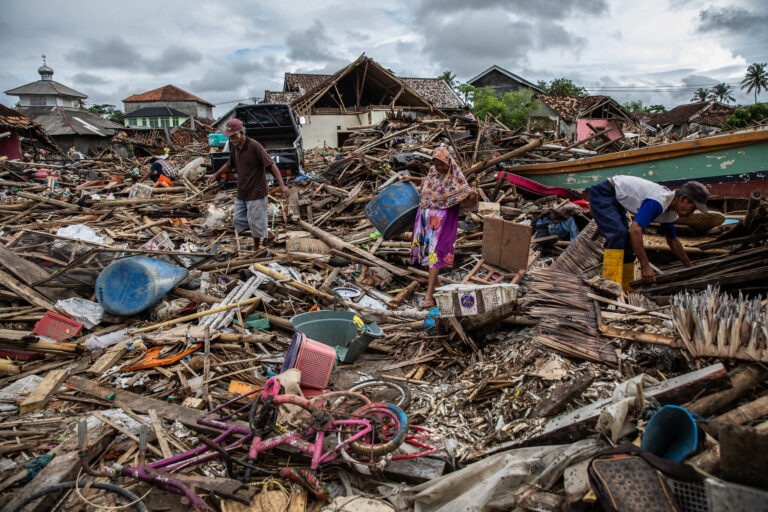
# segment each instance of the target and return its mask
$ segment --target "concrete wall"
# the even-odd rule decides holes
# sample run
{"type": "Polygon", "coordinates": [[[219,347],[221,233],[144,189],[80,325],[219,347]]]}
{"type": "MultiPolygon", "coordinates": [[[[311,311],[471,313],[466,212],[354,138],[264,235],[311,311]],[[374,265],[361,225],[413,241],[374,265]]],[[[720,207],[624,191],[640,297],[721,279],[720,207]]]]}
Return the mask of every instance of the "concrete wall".
{"type": "Polygon", "coordinates": [[[47,95],[19,95],[20,106],[25,107],[52,106],[56,106],[76,108],[78,105],[76,98],[67,96],[47,95]],[[36,101],[34,105],[32,100],[34,97],[36,101]]]}
{"type": "Polygon", "coordinates": [[[576,140],[582,140],[595,133],[587,126],[587,123],[591,124],[595,129],[600,130],[601,128],[608,127],[610,131],[606,135],[612,139],[620,137],[622,133],[618,122],[614,120],[600,119],[593,119],[586,118],[577,120],[577,127],[576,140]]]}
{"type": "Polygon", "coordinates": [[[375,110],[360,114],[313,114],[304,116],[307,122],[300,127],[304,150],[326,147],[336,148],[338,144],[338,133],[348,131],[348,127],[353,126],[376,124],[386,119],[387,110],[375,110]]]}

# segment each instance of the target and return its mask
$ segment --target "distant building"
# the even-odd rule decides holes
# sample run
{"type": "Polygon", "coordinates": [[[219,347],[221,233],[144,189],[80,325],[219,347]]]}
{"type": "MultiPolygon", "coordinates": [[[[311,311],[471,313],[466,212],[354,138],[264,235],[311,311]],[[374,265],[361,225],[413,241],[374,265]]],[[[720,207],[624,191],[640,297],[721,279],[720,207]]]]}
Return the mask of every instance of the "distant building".
{"type": "Polygon", "coordinates": [[[173,85],[168,85],[140,94],[135,94],[124,99],[125,125],[133,127],[169,128],[181,125],[189,118],[213,119],[213,109],[215,105],[173,85]]]}
{"type": "Polygon", "coordinates": [[[557,137],[563,137],[573,142],[585,139],[597,131],[607,128],[606,136],[613,140],[623,136],[622,125],[636,127],[637,123],[630,113],[610,97],[606,96],[563,96],[543,94],[534,95],[541,103],[540,108],[530,114],[527,127],[528,131],[551,132],[557,137]]]}
{"type": "Polygon", "coordinates": [[[678,106],[666,112],[654,114],[641,114],[637,117],[651,127],[661,129],[667,135],[682,137],[694,132],[710,133],[722,131],[724,125],[727,120],[735,112],[736,108],[713,100],[712,101],[698,102],[678,106]]]}
{"type": "Polygon", "coordinates": [[[462,111],[463,103],[450,86],[442,78],[400,78],[368,57],[362,56],[333,75],[285,73],[283,91],[265,91],[265,103],[288,103],[296,115],[307,121],[300,126],[305,150],[320,147],[340,147],[352,133],[349,127],[376,124],[387,118],[387,113],[407,111],[422,114],[432,113],[440,115],[462,111]]]}
{"type": "Polygon", "coordinates": [[[467,82],[471,86],[479,89],[490,88],[500,97],[508,92],[528,89],[535,93],[543,93],[544,91],[536,85],[515,74],[508,71],[498,66],[493,65],[467,82]]]}
{"type": "Polygon", "coordinates": [[[18,111],[39,124],[64,151],[73,146],[83,153],[97,151],[108,144],[109,140],[120,126],[80,108],[88,96],[53,80],[54,70],[46,65],[44,60],[43,66],[37,69],[42,79],[7,91],[6,94],[19,97],[18,111]]]}

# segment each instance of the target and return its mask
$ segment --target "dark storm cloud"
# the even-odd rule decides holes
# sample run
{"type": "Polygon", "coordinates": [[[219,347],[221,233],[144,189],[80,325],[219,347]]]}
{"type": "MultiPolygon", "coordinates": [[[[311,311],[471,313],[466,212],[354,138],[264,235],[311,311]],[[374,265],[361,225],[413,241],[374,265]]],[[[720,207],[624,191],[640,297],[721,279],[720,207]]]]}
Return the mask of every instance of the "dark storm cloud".
{"type": "Polygon", "coordinates": [[[573,35],[560,25],[552,23],[540,23],[537,27],[537,47],[540,49],[545,49],[557,47],[569,48],[575,52],[579,51],[585,47],[587,43],[587,39],[583,37],[573,35]]]}
{"type": "Polygon", "coordinates": [[[89,85],[100,85],[107,84],[108,81],[99,76],[95,75],[85,72],[80,72],[73,75],[73,81],[80,84],[89,85]]]}
{"type": "Polygon", "coordinates": [[[754,12],[741,7],[726,6],[728,7],[709,7],[699,12],[699,17],[697,29],[700,33],[717,32],[727,32],[739,35],[754,29],[762,29],[768,22],[768,12],[754,12]]]}
{"type": "Polygon", "coordinates": [[[494,16],[487,16],[486,13],[471,12],[463,16],[431,21],[429,28],[424,34],[424,50],[444,67],[461,75],[472,75],[496,63],[503,65],[518,64],[524,61],[529,50],[534,44],[534,27],[528,22],[512,22],[506,15],[497,12],[494,16]]]}
{"type": "Polygon", "coordinates": [[[305,30],[294,31],[289,33],[286,37],[286,44],[289,50],[288,56],[290,59],[306,61],[320,61],[325,62],[330,56],[330,48],[332,44],[331,38],[326,34],[324,26],[319,20],[315,20],[311,26],[305,30]]]}
{"type": "Polygon", "coordinates": [[[522,17],[531,16],[536,18],[561,20],[573,15],[581,13],[592,16],[609,13],[608,5],[605,0],[585,0],[577,3],[570,0],[550,0],[546,2],[525,0],[476,0],[469,2],[465,0],[422,0],[418,10],[423,14],[445,14],[463,11],[486,10],[496,8],[500,8],[510,13],[516,13],[522,17]]]}
{"type": "Polygon", "coordinates": [[[85,48],[71,51],[67,56],[69,60],[81,66],[91,68],[114,69],[142,71],[157,73],[177,71],[201,59],[201,54],[196,51],[176,45],[172,45],[164,49],[158,58],[149,58],[144,56],[132,45],[120,37],[111,37],[104,39],[90,39],[85,42],[85,48]]]}

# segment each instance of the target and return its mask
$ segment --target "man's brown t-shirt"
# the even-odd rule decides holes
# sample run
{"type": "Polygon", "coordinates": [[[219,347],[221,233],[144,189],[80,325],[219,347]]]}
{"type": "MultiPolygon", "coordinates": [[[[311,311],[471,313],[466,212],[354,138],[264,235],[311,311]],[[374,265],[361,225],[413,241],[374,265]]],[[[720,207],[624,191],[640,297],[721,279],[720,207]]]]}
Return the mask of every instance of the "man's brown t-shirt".
{"type": "Polygon", "coordinates": [[[273,163],[271,157],[260,143],[253,139],[247,137],[242,147],[238,149],[236,145],[231,144],[231,153],[229,163],[230,167],[237,169],[237,199],[248,201],[262,199],[267,195],[267,189],[266,172],[273,163]]]}

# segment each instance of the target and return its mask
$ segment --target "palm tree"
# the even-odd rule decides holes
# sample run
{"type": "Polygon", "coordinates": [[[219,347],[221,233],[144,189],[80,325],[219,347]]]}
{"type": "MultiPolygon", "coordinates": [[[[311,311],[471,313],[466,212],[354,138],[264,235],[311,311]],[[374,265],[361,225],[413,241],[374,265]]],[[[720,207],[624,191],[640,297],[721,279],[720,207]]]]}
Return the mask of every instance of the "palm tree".
{"type": "Polygon", "coordinates": [[[711,89],[712,93],[717,100],[722,103],[728,103],[735,100],[732,94],[733,86],[729,85],[725,83],[719,83],[711,89]]]}
{"type": "Polygon", "coordinates": [[[747,67],[747,71],[745,77],[741,83],[741,88],[746,90],[747,94],[754,89],[755,103],[757,103],[757,97],[762,90],[768,90],[768,72],[766,69],[767,63],[754,63],[747,67]]]}
{"type": "Polygon", "coordinates": [[[446,70],[437,78],[441,78],[446,81],[446,83],[452,88],[456,87],[455,86],[455,81],[456,75],[451,72],[450,70],[446,70]]]}
{"type": "Polygon", "coordinates": [[[690,101],[701,102],[708,101],[714,98],[714,95],[710,89],[703,88],[699,88],[694,94],[690,101]]]}

